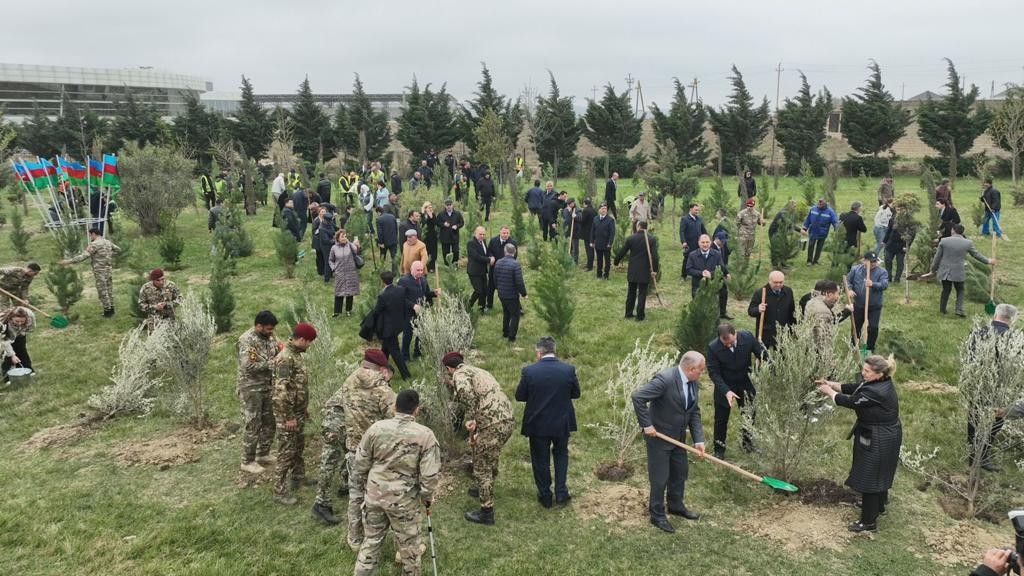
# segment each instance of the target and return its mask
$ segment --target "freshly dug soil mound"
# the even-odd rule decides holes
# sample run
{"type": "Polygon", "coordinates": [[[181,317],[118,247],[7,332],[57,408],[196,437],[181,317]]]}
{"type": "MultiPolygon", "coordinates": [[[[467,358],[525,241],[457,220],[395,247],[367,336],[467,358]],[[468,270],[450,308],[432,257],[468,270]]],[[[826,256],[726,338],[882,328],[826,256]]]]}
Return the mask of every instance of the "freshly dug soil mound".
{"type": "Polygon", "coordinates": [[[855,492],[828,479],[817,478],[809,480],[793,482],[800,489],[797,495],[801,503],[816,506],[830,506],[840,504],[846,504],[857,505],[860,501],[860,496],[855,492]]]}
{"type": "Polygon", "coordinates": [[[37,431],[28,439],[21,444],[20,450],[24,452],[32,452],[47,448],[67,446],[78,442],[90,435],[96,430],[95,422],[91,420],[84,420],[71,423],[54,426],[37,431]]]}
{"type": "Polygon", "coordinates": [[[645,526],[648,521],[648,495],[646,491],[638,488],[621,484],[610,484],[588,492],[579,498],[575,508],[580,517],[590,520],[594,519],[623,528],[633,528],[645,526]]]}
{"type": "Polygon", "coordinates": [[[842,508],[811,506],[796,501],[786,500],[743,518],[737,529],[741,532],[770,540],[780,545],[788,552],[795,554],[822,549],[840,551],[848,544],[853,535],[847,529],[847,524],[855,519],[856,514],[842,508]]]}
{"type": "Polygon", "coordinates": [[[990,548],[1004,547],[1013,543],[1012,530],[1007,529],[1001,532],[993,532],[975,522],[963,521],[952,526],[936,529],[924,529],[925,542],[934,553],[930,557],[939,564],[947,567],[976,565],[984,551],[990,548]]]}
{"type": "Polygon", "coordinates": [[[163,471],[171,467],[199,461],[199,448],[207,442],[223,437],[228,433],[222,426],[200,429],[184,428],[152,439],[141,441],[129,441],[120,444],[114,451],[120,464],[127,466],[144,465],[156,466],[163,471]]]}
{"type": "Polygon", "coordinates": [[[598,479],[603,481],[620,482],[625,480],[632,476],[634,470],[632,465],[625,463],[621,466],[614,462],[603,462],[598,465],[595,470],[595,474],[598,479]]]}

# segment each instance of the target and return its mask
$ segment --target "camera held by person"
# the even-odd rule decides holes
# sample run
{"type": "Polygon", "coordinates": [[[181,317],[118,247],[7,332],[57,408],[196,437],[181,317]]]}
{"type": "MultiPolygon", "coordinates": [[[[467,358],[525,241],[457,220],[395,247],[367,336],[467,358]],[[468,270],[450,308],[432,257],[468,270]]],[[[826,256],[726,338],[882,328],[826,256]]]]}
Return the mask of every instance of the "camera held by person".
{"type": "Polygon", "coordinates": [[[1022,564],[1021,558],[1024,554],[1024,509],[1009,511],[1008,516],[1013,526],[1015,534],[1015,544],[1013,548],[994,548],[987,551],[984,556],[982,564],[978,566],[971,572],[971,576],[1002,576],[1010,573],[1021,574],[1022,564]]]}

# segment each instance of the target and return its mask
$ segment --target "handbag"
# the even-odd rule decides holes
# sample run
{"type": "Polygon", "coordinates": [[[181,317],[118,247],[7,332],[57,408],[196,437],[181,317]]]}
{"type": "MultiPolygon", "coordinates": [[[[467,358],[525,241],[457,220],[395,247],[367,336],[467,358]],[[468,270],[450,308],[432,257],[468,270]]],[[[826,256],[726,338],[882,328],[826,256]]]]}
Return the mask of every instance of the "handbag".
{"type": "Polygon", "coordinates": [[[363,340],[372,341],[375,337],[377,321],[377,315],[376,310],[371,310],[362,320],[360,324],[359,335],[363,340]]]}
{"type": "Polygon", "coordinates": [[[365,260],[362,256],[358,254],[354,254],[354,263],[357,270],[363,268],[365,264],[365,260]]]}

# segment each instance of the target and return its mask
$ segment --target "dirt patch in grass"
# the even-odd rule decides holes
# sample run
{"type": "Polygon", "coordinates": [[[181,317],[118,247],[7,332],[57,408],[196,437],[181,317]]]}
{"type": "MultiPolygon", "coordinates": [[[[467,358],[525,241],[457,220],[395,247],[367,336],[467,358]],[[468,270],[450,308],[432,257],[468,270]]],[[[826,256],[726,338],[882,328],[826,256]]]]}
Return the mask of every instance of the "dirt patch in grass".
{"type": "Polygon", "coordinates": [[[604,462],[599,464],[595,469],[595,474],[598,479],[604,481],[620,482],[632,476],[633,472],[633,467],[627,463],[620,465],[615,462],[604,462]]]}
{"type": "Polygon", "coordinates": [[[853,535],[847,529],[847,525],[853,518],[850,512],[841,508],[831,507],[810,506],[797,501],[788,500],[763,509],[744,519],[737,527],[741,533],[750,533],[757,537],[768,539],[780,545],[788,552],[794,554],[815,550],[824,549],[839,551],[846,547],[853,535]]]}
{"type": "Polygon", "coordinates": [[[648,492],[635,487],[622,484],[611,484],[605,486],[601,486],[584,494],[578,501],[575,508],[580,517],[589,520],[599,520],[623,529],[641,527],[648,523],[648,492]]]}
{"type": "Polygon", "coordinates": [[[818,478],[809,480],[794,482],[799,489],[798,496],[800,503],[817,506],[831,506],[843,504],[857,505],[860,500],[859,495],[848,488],[840,485],[829,479],[818,478]]]}
{"type": "Polygon", "coordinates": [[[49,427],[38,431],[20,445],[20,452],[32,452],[47,448],[61,447],[75,444],[93,433],[96,429],[96,422],[92,420],[82,420],[76,422],[49,427]]]}
{"type": "Polygon", "coordinates": [[[126,467],[140,465],[155,466],[162,470],[181,465],[198,461],[200,457],[200,449],[203,444],[223,437],[228,434],[223,426],[216,426],[200,430],[184,428],[148,440],[123,442],[114,449],[118,462],[126,467]]]}
{"type": "Polygon", "coordinates": [[[1012,531],[1008,529],[998,532],[994,532],[976,522],[962,521],[953,525],[935,529],[924,529],[924,535],[925,541],[933,553],[930,557],[939,564],[948,567],[971,565],[977,564],[983,552],[989,548],[1002,547],[1012,544],[1012,531]]]}
{"type": "Polygon", "coordinates": [[[899,388],[911,391],[920,392],[930,394],[954,394],[958,392],[957,388],[944,383],[924,381],[908,381],[899,385],[899,388]]]}

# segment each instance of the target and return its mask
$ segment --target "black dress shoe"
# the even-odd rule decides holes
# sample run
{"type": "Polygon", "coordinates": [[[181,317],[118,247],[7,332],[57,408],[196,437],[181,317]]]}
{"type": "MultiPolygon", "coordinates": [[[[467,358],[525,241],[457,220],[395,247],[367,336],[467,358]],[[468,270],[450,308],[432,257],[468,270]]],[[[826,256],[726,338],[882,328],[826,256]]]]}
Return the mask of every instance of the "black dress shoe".
{"type": "Polygon", "coordinates": [[[552,508],[552,498],[549,494],[549,496],[538,496],[538,500],[541,505],[545,508],[552,508]]]}
{"type": "Polygon", "coordinates": [[[720,316],[720,319],[727,320],[731,320],[735,319],[727,314],[724,314],[720,316]]]}
{"type": "Polygon", "coordinates": [[[556,498],[555,503],[556,505],[561,506],[566,506],[572,499],[571,495],[567,495],[566,497],[562,498],[556,498]]]}
{"type": "Polygon", "coordinates": [[[667,533],[675,533],[676,530],[668,520],[664,518],[658,518],[650,517],[650,523],[654,526],[663,531],[667,533]]]}
{"type": "Polygon", "coordinates": [[[877,523],[866,524],[862,522],[858,521],[848,525],[848,531],[855,533],[862,533],[866,532],[871,533],[875,533],[878,531],[877,527],[877,523]]]}
{"type": "Polygon", "coordinates": [[[671,509],[671,508],[667,510],[668,514],[682,517],[688,520],[695,521],[701,517],[698,513],[691,511],[684,507],[685,508],[679,509],[671,509]]]}

